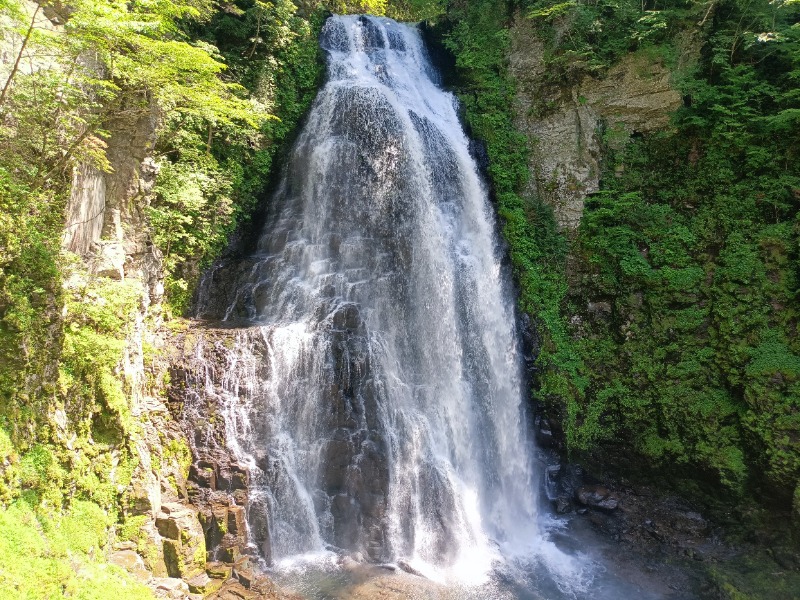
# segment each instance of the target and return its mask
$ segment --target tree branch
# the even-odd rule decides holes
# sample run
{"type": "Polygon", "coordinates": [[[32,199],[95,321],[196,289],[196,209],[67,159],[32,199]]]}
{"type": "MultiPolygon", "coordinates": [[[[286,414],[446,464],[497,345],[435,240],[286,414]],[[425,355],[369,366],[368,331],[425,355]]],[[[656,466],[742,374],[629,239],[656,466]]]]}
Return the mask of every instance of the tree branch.
{"type": "Polygon", "coordinates": [[[24,38],[12,69],[0,95],[0,108],[4,104],[13,79],[17,72],[23,54],[34,29],[36,18],[41,7],[41,5],[37,4],[30,25],[24,38]]]}

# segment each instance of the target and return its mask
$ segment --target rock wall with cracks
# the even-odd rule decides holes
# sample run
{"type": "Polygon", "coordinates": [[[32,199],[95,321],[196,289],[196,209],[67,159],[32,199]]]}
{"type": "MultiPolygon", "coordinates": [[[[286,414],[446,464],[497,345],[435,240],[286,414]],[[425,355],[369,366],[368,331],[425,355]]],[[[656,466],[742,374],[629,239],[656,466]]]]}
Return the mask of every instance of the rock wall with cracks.
{"type": "MultiPolygon", "coordinates": [[[[567,83],[555,83],[547,79],[544,41],[538,36],[531,20],[517,13],[511,28],[511,48],[509,58],[509,72],[517,84],[516,125],[527,137],[532,149],[529,161],[531,175],[526,192],[537,196],[553,209],[559,228],[569,235],[577,230],[581,220],[585,198],[599,189],[604,144],[622,144],[633,135],[660,130],[669,126],[670,116],[681,104],[682,98],[672,82],[672,72],[663,64],[644,56],[629,54],[609,69],[603,79],[584,74],[567,83]]],[[[688,42],[680,61],[690,61],[692,53],[688,42]]]]}

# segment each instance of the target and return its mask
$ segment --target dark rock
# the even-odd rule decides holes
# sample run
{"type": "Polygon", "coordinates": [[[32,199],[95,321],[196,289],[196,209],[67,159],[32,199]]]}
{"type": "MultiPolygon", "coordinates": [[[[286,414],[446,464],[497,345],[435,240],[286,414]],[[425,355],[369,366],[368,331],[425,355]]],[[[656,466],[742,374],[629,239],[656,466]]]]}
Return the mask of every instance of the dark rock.
{"type": "Polygon", "coordinates": [[[539,447],[546,448],[554,447],[556,445],[550,421],[545,418],[541,417],[536,420],[536,441],[539,447]]]}
{"type": "Polygon", "coordinates": [[[250,589],[251,584],[254,580],[256,576],[252,569],[234,569],[233,575],[246,589],[250,589]]]}
{"type": "Polygon", "coordinates": [[[231,490],[244,490],[248,489],[249,483],[249,473],[244,470],[233,470],[231,477],[231,490]]]}
{"type": "Polygon", "coordinates": [[[216,476],[213,468],[209,467],[200,467],[196,465],[192,465],[190,472],[190,479],[195,482],[198,486],[214,490],[216,489],[216,476]]]}
{"type": "Polygon", "coordinates": [[[238,538],[228,533],[226,533],[221,540],[218,551],[219,557],[223,562],[230,563],[235,563],[241,555],[241,550],[238,538]]]}
{"type": "Polygon", "coordinates": [[[583,505],[608,511],[612,511],[617,509],[619,505],[619,496],[613,493],[603,486],[595,485],[590,486],[584,486],[576,490],[575,497],[579,503],[583,505]]]}

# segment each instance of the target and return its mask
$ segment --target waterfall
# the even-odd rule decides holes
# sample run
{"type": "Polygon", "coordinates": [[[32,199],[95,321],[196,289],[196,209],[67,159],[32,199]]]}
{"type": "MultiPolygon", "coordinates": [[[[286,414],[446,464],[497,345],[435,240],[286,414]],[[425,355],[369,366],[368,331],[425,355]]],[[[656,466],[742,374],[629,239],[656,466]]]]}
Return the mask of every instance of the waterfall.
{"type": "Polygon", "coordinates": [[[386,19],[360,16],[333,16],[325,23],[320,42],[328,57],[328,78],[292,151],[256,253],[235,266],[232,280],[211,269],[202,286],[199,316],[210,316],[224,298],[223,318],[238,329],[217,392],[224,406],[229,450],[251,471],[248,516],[251,542],[274,564],[314,552],[343,551],[374,562],[405,561],[427,575],[448,573],[463,581],[486,573],[498,557],[528,552],[541,541],[536,517],[538,475],[532,461],[513,303],[488,195],[458,117],[455,97],[441,88],[417,28],[386,19]]]}

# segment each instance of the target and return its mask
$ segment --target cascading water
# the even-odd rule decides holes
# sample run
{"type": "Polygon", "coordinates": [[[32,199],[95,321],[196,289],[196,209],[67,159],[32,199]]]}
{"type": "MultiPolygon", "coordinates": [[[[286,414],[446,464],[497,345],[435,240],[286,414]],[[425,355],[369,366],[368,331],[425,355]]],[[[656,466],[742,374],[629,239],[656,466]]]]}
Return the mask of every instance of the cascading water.
{"type": "Polygon", "coordinates": [[[546,555],[574,575],[574,562],[547,544],[538,532],[536,492],[539,478],[532,463],[513,307],[487,195],[460,124],[454,97],[440,88],[417,29],[386,19],[332,16],[326,23],[320,41],[328,56],[328,76],[291,155],[256,255],[238,264],[238,283],[220,285],[218,273],[207,273],[199,316],[211,314],[210,304],[228,298],[224,318],[240,327],[218,392],[224,405],[229,448],[251,473],[248,515],[250,538],[268,561],[278,564],[309,553],[342,550],[375,562],[404,561],[430,577],[481,580],[500,556],[546,555]]]}

